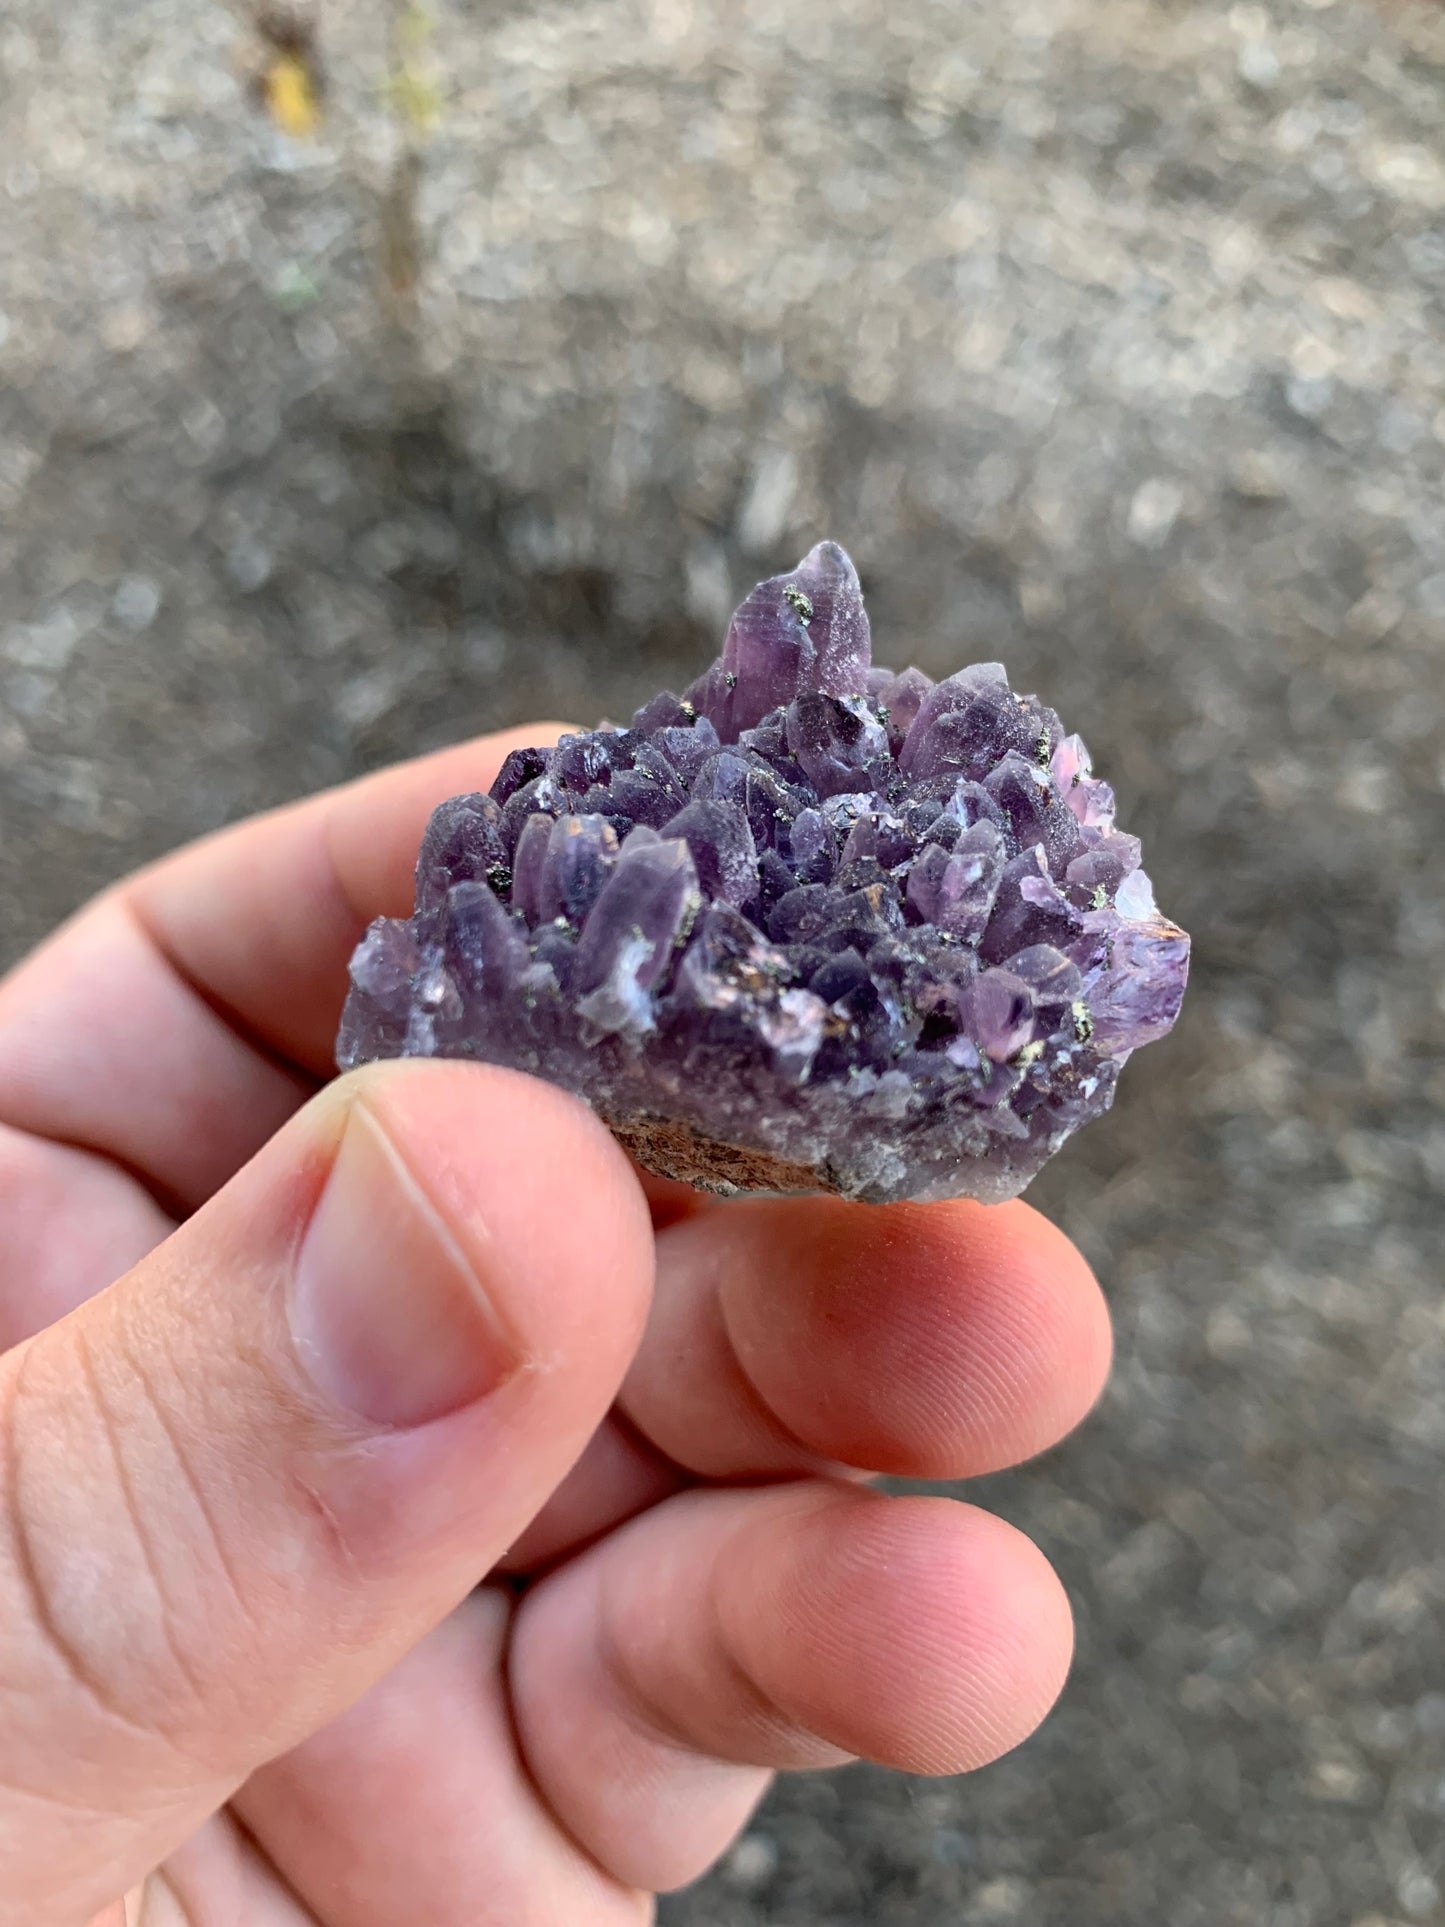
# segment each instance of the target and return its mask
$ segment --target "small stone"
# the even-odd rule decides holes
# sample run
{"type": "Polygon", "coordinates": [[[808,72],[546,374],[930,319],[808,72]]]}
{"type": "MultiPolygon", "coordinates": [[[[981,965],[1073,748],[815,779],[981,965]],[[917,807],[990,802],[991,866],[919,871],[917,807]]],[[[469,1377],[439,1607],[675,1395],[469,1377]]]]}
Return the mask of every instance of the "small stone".
{"type": "Polygon", "coordinates": [[[151,626],[159,613],[162,601],[162,593],[158,584],[150,576],[135,574],[123,578],[116,588],[112,600],[112,610],[117,621],[126,629],[134,633],[142,632],[151,626]]]}
{"type": "Polygon", "coordinates": [[[252,535],[242,535],[232,546],[226,556],[226,570],[235,587],[245,594],[255,594],[271,580],[275,564],[274,555],[268,547],[252,535]]]}
{"type": "Polygon", "coordinates": [[[780,1856],[776,1843],[769,1836],[759,1833],[750,1833],[743,1836],[726,1856],[721,1870],[728,1885],[745,1892],[755,1891],[766,1884],[777,1870],[780,1856]]]}
{"type": "Polygon", "coordinates": [[[375,923],[356,953],[337,1054],[343,1067],[398,1054],[470,1057],[539,1074],[584,1097],[647,1167],[717,1190],[826,1190],[864,1201],[1015,1196],[1077,1128],[1109,1107],[1126,1057],[1173,1026],[1188,976],[1188,937],[1159,915],[1137,840],[1115,829],[1113,790],[1093,775],[1086,749],[1036,697],[1014,693],[1000,663],[975,664],[936,684],[916,669],[875,671],[858,578],[843,550],[824,542],[789,573],[758,585],[733,616],[720,659],[682,696],[660,692],[630,722],[510,754],[487,795],[456,796],[437,809],[421,846],[414,917],[375,923]]]}
{"type": "Polygon", "coordinates": [[[1166,543],[1184,507],[1185,499],[1183,489],[1170,478],[1154,477],[1141,484],[1131,499],[1127,519],[1127,533],[1131,542],[1146,549],[1158,549],[1166,543]]]}

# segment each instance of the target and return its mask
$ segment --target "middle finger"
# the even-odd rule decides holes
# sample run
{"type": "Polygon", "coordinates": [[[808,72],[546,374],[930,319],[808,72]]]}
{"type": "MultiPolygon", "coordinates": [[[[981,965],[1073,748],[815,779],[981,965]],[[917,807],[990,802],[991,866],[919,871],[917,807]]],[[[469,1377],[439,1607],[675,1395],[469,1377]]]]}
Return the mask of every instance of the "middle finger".
{"type": "Polygon", "coordinates": [[[657,1290],[643,1342],[620,1396],[623,1412],[646,1439],[690,1472],[707,1477],[775,1476],[831,1464],[919,1478],[967,1478],[1017,1463],[1063,1438],[1091,1407],[1107,1376],[1111,1345],[1107,1309],[1097,1283],[1070,1241],[1022,1203],[862,1206],[829,1199],[757,1199],[732,1202],[693,1212],[659,1232],[657,1290]]]}

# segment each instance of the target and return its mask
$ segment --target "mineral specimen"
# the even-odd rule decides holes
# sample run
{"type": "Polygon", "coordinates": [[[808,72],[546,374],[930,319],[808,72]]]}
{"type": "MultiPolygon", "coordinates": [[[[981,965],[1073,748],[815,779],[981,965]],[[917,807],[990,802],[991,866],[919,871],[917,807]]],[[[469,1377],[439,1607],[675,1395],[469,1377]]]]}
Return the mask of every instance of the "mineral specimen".
{"type": "Polygon", "coordinates": [[[414,917],[375,922],[356,952],[337,1052],[342,1068],[398,1055],[469,1057],[532,1072],[584,1097],[644,1166],[715,1190],[826,1190],[864,1201],[1015,1196],[1080,1125],[1107,1109],[1127,1056],[1172,1027],[1184,996],[1189,938],[1157,913],[1137,839],[1114,828],[1114,795],[1051,709],[1011,689],[1001,664],[977,663],[936,684],[916,669],[874,669],[858,576],[843,549],[823,542],[790,573],[759,583],[733,616],[721,656],[684,695],[658,694],[623,729],[604,728],[510,755],[488,793],[454,797],[435,812],[420,849],[414,917]]]}

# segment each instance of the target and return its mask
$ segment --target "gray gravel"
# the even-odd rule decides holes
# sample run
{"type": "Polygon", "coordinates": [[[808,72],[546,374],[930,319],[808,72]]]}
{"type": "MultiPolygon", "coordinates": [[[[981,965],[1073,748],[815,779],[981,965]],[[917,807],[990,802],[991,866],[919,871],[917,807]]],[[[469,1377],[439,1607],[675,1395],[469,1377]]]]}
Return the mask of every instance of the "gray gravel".
{"type": "Polygon", "coordinates": [[[1435,6],[1026,0],[1010,11],[952,0],[630,0],[433,7],[442,114],[422,161],[416,313],[378,295],[391,149],[381,0],[331,9],[326,136],[298,149],[267,128],[246,97],[250,42],[234,15],[207,0],[4,0],[0,7],[0,947],[13,956],[95,885],[198,830],[405,752],[535,713],[616,714],[706,659],[734,595],[826,532],[858,557],[883,653],[939,671],[997,654],[1085,733],[1147,846],[1164,905],[1196,933],[1196,982],[1178,1033],[1129,1070],[1117,1112],[1069,1149],[1033,1193],[1095,1261],[1119,1317],[1120,1363],[1106,1403],[1075,1442],[982,1491],[1061,1565],[1079,1611],[1080,1658],[1061,1712],[1010,1760],[963,1782],[914,1783],[862,1768],[785,1785],[717,1876],[664,1908],[674,1926],[1386,1927],[1445,1922],[1444,1318],[1438,1270],[1445,1172],[1445,15],[1435,6]]]}

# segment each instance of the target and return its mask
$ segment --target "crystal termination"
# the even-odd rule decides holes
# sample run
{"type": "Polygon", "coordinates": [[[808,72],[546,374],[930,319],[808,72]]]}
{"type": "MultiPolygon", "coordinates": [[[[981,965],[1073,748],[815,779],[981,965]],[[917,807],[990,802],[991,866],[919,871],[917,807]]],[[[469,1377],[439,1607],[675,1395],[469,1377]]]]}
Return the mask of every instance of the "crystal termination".
{"type": "Polygon", "coordinates": [[[824,1190],[871,1202],[970,1196],[994,1203],[1016,1195],[1078,1127],[1108,1108],[1127,1056],[1172,1028],[1184,996],[1190,940],[1157,912],[1136,839],[1114,828],[1114,795],[1051,709],[1011,690],[1001,664],[977,663],[936,684],[916,669],[875,669],[858,576],[841,547],[822,542],[791,572],[759,584],[733,615],[721,656],[684,695],[658,694],[622,728],[563,737],[556,747],[514,751],[487,793],[455,797],[435,811],[420,850],[414,917],[374,923],[355,954],[337,1054],[341,1068],[401,1055],[473,1058],[539,1075],[583,1097],[645,1167],[715,1190],[824,1190]]]}

